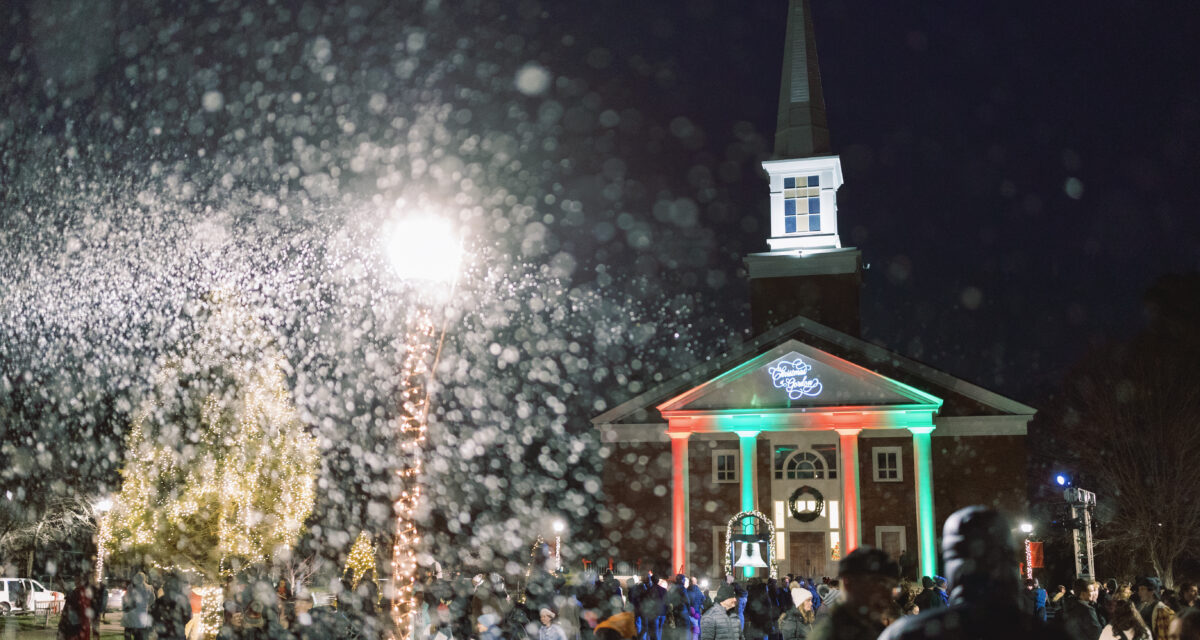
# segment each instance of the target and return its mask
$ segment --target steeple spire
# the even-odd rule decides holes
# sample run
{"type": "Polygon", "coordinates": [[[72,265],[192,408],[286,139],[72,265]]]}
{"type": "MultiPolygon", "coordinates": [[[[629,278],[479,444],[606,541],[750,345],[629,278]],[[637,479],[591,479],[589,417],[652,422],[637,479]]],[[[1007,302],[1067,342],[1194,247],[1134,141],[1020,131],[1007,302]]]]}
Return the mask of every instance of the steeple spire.
{"type": "Polygon", "coordinates": [[[770,189],[770,233],[767,252],[749,254],[743,259],[750,277],[752,321],[757,334],[800,314],[853,336],[859,333],[859,291],[862,281],[861,251],[843,246],[838,232],[837,191],[843,181],[840,158],[832,155],[815,44],[810,0],[789,0],[774,159],[763,162],[770,189]]]}
{"type": "Polygon", "coordinates": [[[830,155],[831,148],[817,56],[810,0],[790,0],[786,31],[774,152],[774,158],[783,159],[830,155]]]}

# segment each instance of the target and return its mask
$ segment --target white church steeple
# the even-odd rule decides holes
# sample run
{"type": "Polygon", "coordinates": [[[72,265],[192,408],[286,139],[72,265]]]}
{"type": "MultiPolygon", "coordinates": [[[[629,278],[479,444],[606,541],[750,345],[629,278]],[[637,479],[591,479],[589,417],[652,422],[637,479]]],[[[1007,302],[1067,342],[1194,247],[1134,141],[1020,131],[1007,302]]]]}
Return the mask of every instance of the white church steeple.
{"type": "Polygon", "coordinates": [[[753,321],[757,333],[800,314],[855,335],[858,331],[858,290],[861,285],[861,252],[844,246],[839,235],[836,194],[843,181],[840,157],[832,155],[809,0],[790,0],[784,46],[774,159],[763,162],[770,188],[770,234],[767,252],[751,254],[744,259],[751,279],[753,321]]]}

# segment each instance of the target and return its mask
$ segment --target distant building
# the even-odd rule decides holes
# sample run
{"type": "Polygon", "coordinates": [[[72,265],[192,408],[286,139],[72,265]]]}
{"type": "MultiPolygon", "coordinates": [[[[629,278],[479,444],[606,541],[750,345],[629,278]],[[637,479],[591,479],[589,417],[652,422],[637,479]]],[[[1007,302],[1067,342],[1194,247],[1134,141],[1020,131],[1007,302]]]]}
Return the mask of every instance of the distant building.
{"type": "Polygon", "coordinates": [[[685,569],[716,578],[723,572],[727,521],[739,512],[758,510],[774,522],[780,572],[814,576],[836,575],[837,557],[865,543],[882,548],[901,560],[909,576],[936,574],[939,527],[950,513],[969,504],[987,504],[1019,516],[1027,511],[1025,431],[1035,409],[859,339],[859,299],[862,277],[861,251],[843,246],[838,231],[836,191],[842,183],[840,158],[831,152],[808,0],[790,0],[774,158],[762,164],[769,177],[771,229],[767,252],[746,255],[755,339],[736,352],[718,356],[594,418],[605,451],[604,508],[596,535],[615,547],[622,561],[667,573],[685,569]]]}

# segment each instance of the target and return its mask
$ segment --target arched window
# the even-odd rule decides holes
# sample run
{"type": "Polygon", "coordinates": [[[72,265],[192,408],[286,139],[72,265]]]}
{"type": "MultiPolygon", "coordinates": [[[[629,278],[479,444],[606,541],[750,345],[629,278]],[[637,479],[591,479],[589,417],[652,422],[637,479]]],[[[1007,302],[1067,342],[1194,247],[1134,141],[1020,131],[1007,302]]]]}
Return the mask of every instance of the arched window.
{"type": "Polygon", "coordinates": [[[784,463],[785,479],[825,479],[825,467],[821,458],[811,452],[803,451],[798,451],[784,463]]]}

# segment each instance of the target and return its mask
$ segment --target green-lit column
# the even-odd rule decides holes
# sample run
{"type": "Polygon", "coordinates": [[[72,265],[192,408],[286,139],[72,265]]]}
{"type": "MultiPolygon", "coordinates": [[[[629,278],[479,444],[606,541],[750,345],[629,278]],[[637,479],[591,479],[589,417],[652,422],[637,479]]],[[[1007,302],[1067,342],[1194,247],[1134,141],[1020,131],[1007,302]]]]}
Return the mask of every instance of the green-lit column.
{"type": "Polygon", "coordinates": [[[931,434],[935,426],[908,427],[912,434],[915,465],[915,485],[920,575],[925,576],[936,576],[936,564],[937,559],[933,494],[931,450],[931,434]]]}
{"type": "MultiPolygon", "coordinates": [[[[739,438],[739,446],[741,470],[740,477],[741,501],[741,511],[752,511],[757,510],[757,452],[756,446],[758,431],[736,431],[739,438]]],[[[754,569],[750,567],[744,567],[745,576],[749,577],[754,575],[754,569]]],[[[753,533],[753,525],[743,525],[743,533],[753,533]]]]}

